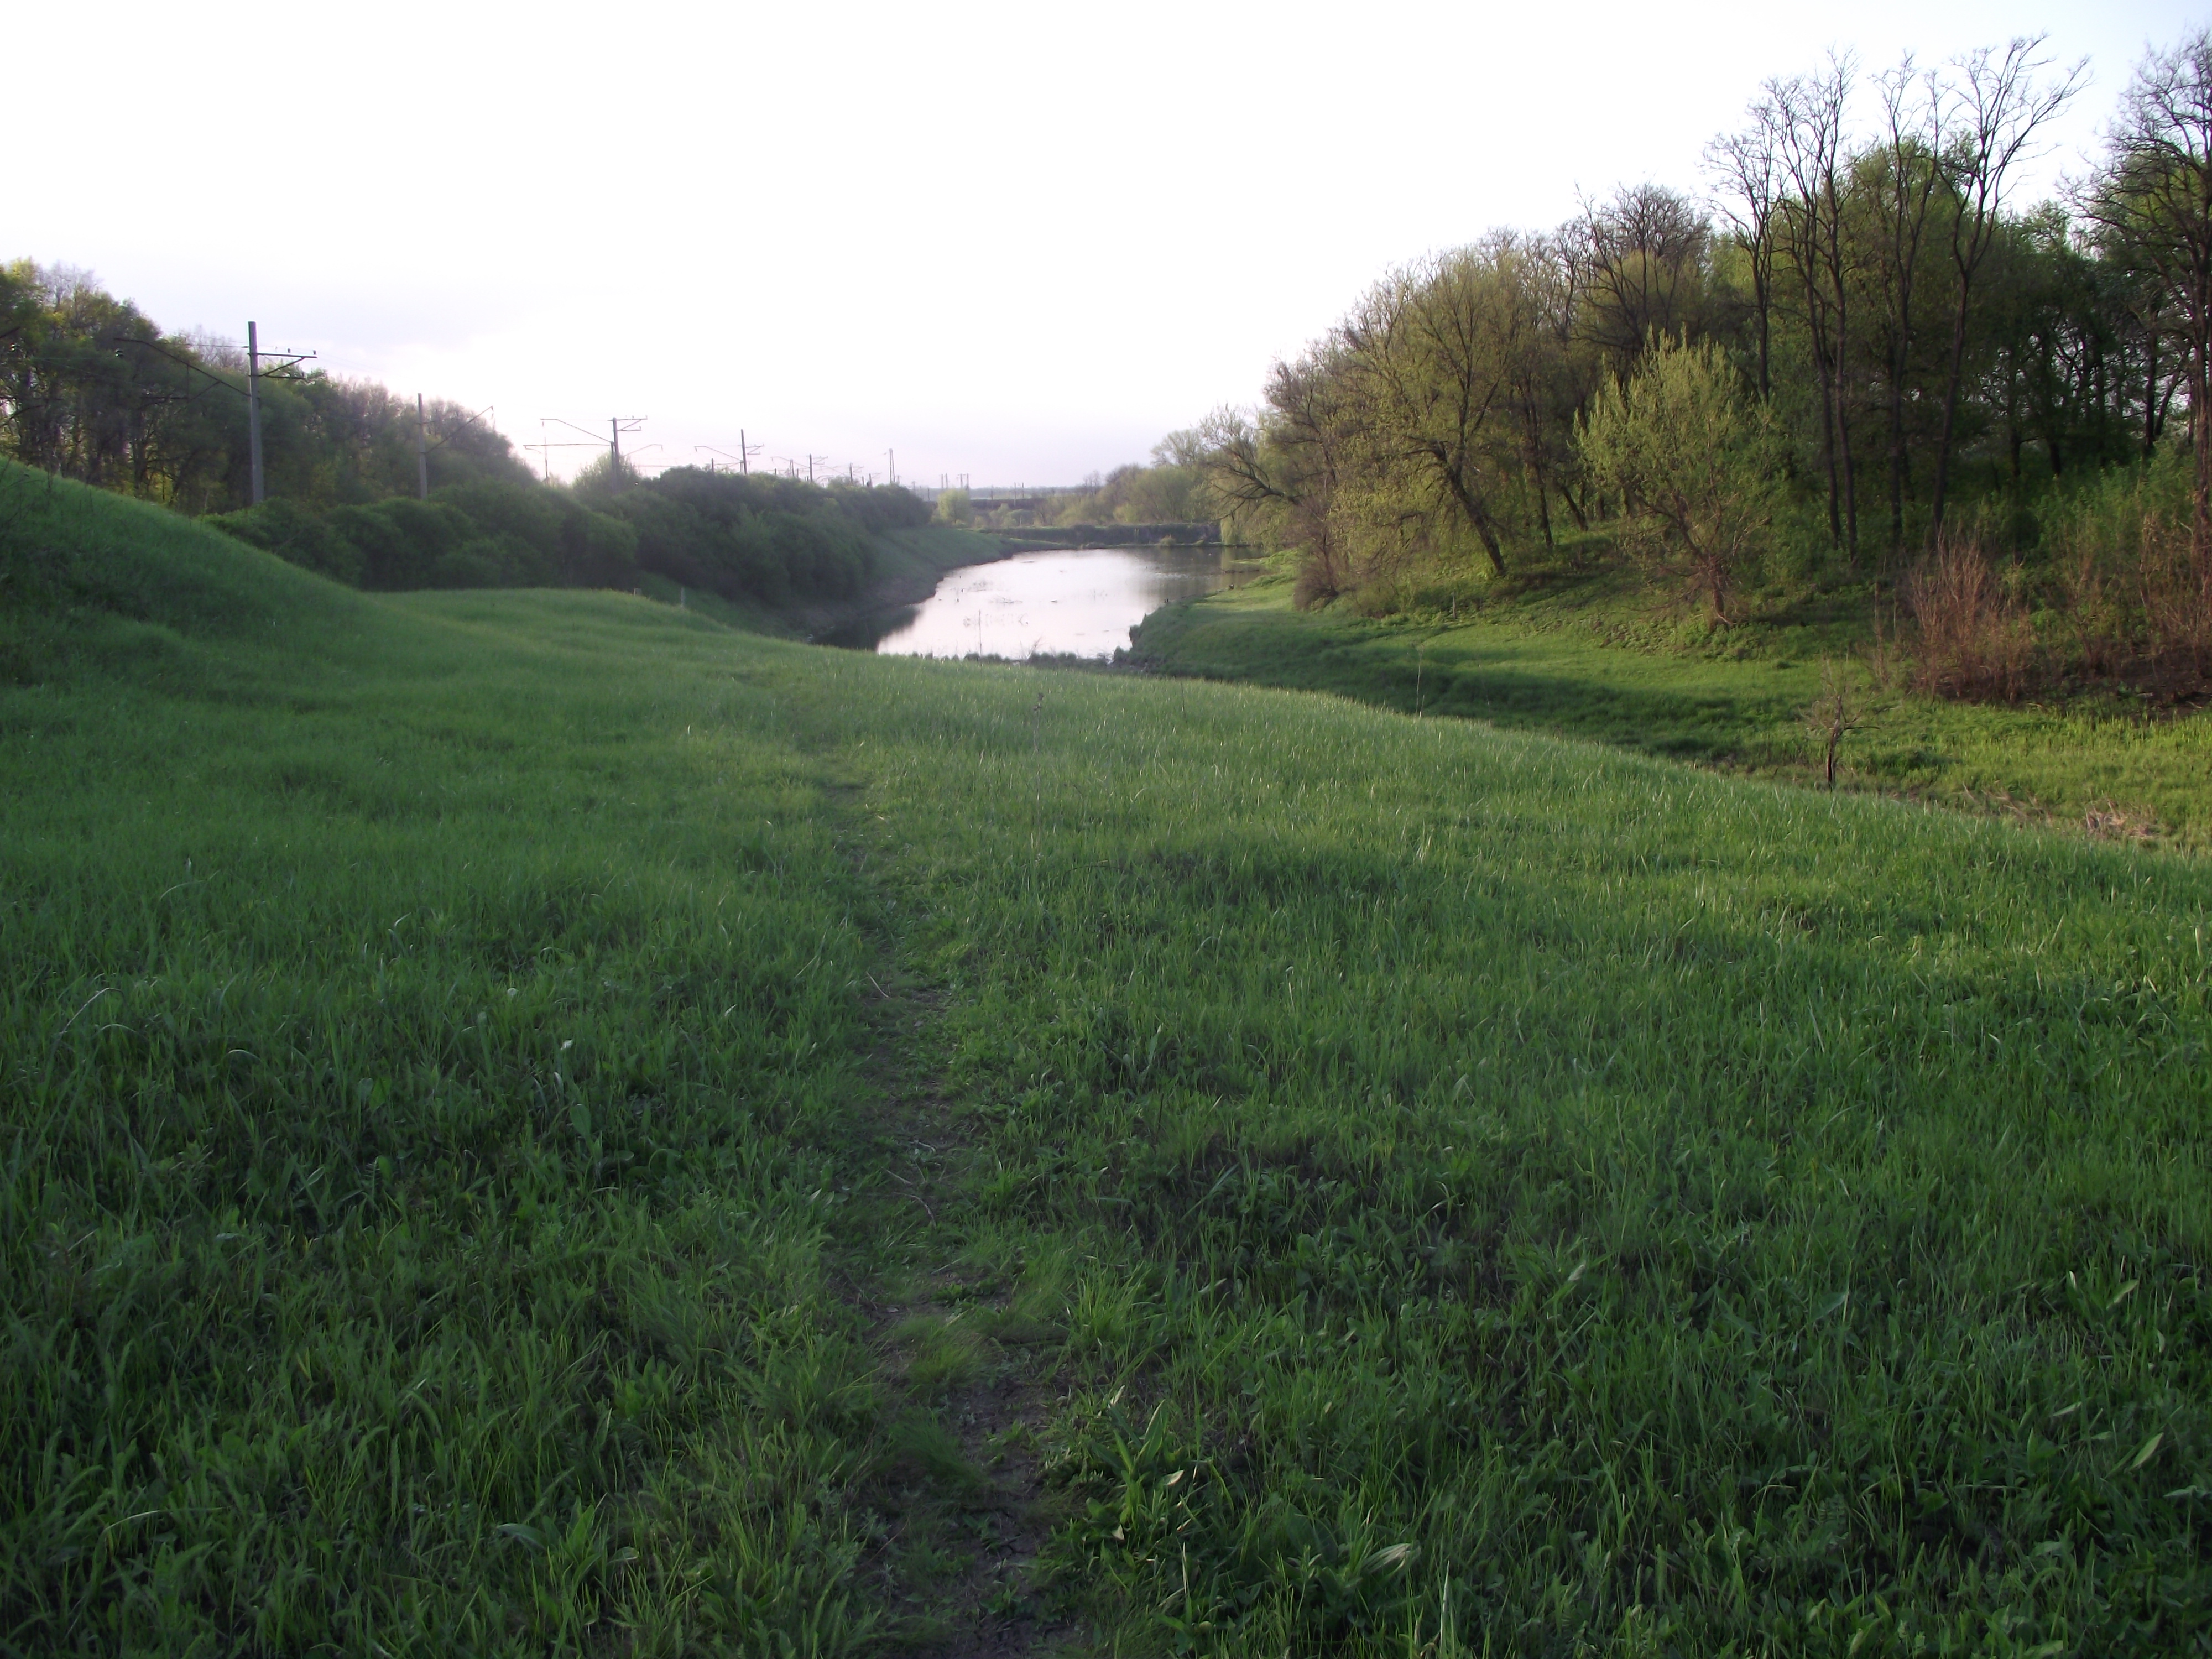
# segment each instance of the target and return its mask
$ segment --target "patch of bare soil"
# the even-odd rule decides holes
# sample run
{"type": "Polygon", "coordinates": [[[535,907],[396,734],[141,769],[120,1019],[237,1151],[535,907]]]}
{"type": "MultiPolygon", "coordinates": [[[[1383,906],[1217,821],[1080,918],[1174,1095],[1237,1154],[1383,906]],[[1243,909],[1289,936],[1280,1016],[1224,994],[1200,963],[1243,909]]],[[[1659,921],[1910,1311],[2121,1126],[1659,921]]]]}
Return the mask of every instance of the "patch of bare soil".
{"type": "Polygon", "coordinates": [[[1038,1566],[1054,1519],[1041,1479],[1038,1438],[1059,1392],[1045,1356],[1051,1331],[1021,1316],[1012,1279],[963,1259],[964,1188],[972,1148],[960,1116],[913,1063],[938,1000],[884,968],[869,979],[878,1037],[867,1065],[873,1103],[864,1121],[881,1158],[882,1179],[866,1209],[876,1234],[865,1246],[873,1268],[852,1290],[881,1358],[891,1448],[885,1504],[895,1523],[877,1564],[901,1650],[953,1659],[998,1659],[1085,1651],[1085,1625],[1054,1609],[1038,1566]]]}

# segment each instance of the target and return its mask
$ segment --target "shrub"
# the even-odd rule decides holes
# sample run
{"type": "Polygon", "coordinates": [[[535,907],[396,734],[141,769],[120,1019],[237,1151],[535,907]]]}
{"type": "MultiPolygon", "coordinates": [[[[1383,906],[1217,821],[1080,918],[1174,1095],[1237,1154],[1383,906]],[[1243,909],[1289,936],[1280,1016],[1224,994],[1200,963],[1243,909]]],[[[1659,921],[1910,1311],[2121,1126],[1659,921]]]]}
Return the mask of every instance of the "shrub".
{"type": "Polygon", "coordinates": [[[284,498],[208,520],[213,526],[292,562],[356,586],[379,591],[489,586],[629,586],[635,579],[636,537],[628,526],[541,485],[482,478],[441,489],[429,501],[398,497],[319,513],[284,498]]]}
{"type": "Polygon", "coordinates": [[[1777,440],[1768,410],[1743,398],[1738,374],[1717,343],[1686,344],[1658,341],[1627,383],[1602,389],[1579,434],[1582,453],[1599,488],[1618,493],[1626,504],[1630,545],[1656,564],[1681,569],[1692,592],[1705,596],[1713,623],[1726,626],[1730,595],[1763,550],[1781,497],[1777,440]]]}
{"type": "Polygon", "coordinates": [[[362,586],[363,560],[361,552],[346,537],[335,533],[326,516],[286,499],[266,502],[261,507],[210,517],[205,522],[294,564],[351,586],[362,586]]]}
{"type": "Polygon", "coordinates": [[[2136,575],[2142,601],[2148,654],[2168,679],[2200,681],[2212,672],[2212,550],[2195,549],[2188,530],[2154,514],[2147,515],[2141,533],[2136,575]]]}
{"type": "Polygon", "coordinates": [[[2033,653],[2033,635],[2025,605],[2008,592],[1975,540],[1948,539],[1906,575],[1899,589],[1918,627],[1920,648],[1915,677],[1922,690],[1960,698],[1996,697],[2015,702],[2026,686],[2033,653]]]}

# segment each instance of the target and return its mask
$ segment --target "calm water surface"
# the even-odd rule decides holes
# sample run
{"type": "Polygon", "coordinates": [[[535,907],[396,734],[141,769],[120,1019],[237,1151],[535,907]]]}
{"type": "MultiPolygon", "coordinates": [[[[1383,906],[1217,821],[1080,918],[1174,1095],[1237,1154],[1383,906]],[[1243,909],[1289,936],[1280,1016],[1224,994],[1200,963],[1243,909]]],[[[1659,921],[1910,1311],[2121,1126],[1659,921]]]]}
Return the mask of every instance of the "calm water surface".
{"type": "Polygon", "coordinates": [[[1131,629],[1160,606],[1235,585],[1248,576],[1218,548],[1109,548],[1038,551],[952,570],[924,604],[884,613],[825,636],[827,643],[885,653],[957,657],[973,653],[1016,659],[1042,653],[1106,659],[1129,644],[1131,629]]]}

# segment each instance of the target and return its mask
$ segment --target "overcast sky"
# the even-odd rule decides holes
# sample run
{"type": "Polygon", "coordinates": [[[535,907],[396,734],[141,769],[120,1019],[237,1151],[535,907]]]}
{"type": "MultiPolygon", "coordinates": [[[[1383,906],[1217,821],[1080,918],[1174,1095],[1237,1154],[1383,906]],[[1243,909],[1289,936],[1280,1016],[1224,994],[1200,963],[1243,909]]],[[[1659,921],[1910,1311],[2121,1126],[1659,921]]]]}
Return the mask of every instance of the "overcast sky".
{"type": "MultiPolygon", "coordinates": [[[[84,266],[169,329],[192,328],[319,352],[327,368],[484,406],[519,445],[539,441],[544,416],[602,428],[609,415],[645,416],[642,460],[686,463],[749,438],[768,454],[899,473],[917,482],[1064,483],[1132,459],[1217,404],[1252,403],[1268,364],[1325,328],[1386,266],[1501,226],[1547,228],[1621,181],[1699,185],[1698,155],[1770,76],[1810,69],[1833,46],[1879,69],[1910,48],[1924,64],[2021,33],[2047,32],[2055,59],[2090,59],[2091,77],[2030,186],[2082,169],[2136,59],[2206,20],[2174,0],[1879,0],[1847,6],[1491,3],[996,5],[481,5],[471,0],[346,7],[204,1],[79,9],[51,3],[11,22],[10,129],[23,137],[0,209],[0,256],[84,266]]],[[[552,451],[556,472],[590,452],[552,451]]]]}

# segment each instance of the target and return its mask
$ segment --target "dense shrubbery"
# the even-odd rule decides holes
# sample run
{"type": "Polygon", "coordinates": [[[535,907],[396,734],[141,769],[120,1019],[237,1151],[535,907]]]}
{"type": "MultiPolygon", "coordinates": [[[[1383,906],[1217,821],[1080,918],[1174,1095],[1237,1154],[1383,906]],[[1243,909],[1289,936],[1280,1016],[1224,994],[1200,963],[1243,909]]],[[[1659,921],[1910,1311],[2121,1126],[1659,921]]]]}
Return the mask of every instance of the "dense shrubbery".
{"type": "Polygon", "coordinates": [[[1915,677],[1922,689],[1947,696],[2015,700],[2031,690],[2112,679],[2165,699],[2191,698],[2212,685],[2212,556],[2190,534],[2191,458],[2170,453],[2145,465],[2111,471],[2053,494],[2026,524],[2005,521],[1998,510],[1978,511],[1904,574],[1898,593],[1918,631],[1915,677]]]}
{"type": "Polygon", "coordinates": [[[630,585],[636,573],[637,536],[628,525],[584,507],[562,492],[539,485],[482,481],[441,489],[428,501],[400,497],[319,512],[284,499],[214,518],[211,522],[248,543],[349,585],[380,591],[450,587],[630,585]]]}
{"type": "Polygon", "coordinates": [[[582,491],[599,509],[635,532],[639,568],[729,599],[771,605],[850,599],[860,594],[875,572],[872,534],[928,524],[931,504],[901,487],[819,486],[795,480],[680,468],[650,480],[602,479],[582,491]]]}
{"type": "Polygon", "coordinates": [[[483,479],[437,489],[428,501],[403,497],[319,511],[283,499],[211,520],[219,527],[290,561],[352,585],[372,589],[550,586],[631,586],[642,571],[732,599],[773,607],[858,597],[876,572],[872,534],[927,524],[929,504],[902,488],[820,487],[783,478],[715,474],[687,467],[651,479],[599,477],[580,490],[483,479]]]}

